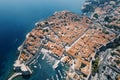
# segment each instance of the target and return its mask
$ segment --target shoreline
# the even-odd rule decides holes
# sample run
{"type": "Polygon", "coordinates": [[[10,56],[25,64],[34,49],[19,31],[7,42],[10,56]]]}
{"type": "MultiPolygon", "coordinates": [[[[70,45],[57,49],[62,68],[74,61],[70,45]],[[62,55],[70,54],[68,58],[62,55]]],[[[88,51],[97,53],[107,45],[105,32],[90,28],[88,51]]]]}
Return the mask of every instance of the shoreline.
{"type": "MultiPolygon", "coordinates": [[[[40,4],[36,4],[36,3],[37,2],[32,0],[33,4],[34,6],[27,5],[29,6],[23,5],[24,8],[22,9],[19,7],[17,7],[19,5],[19,3],[15,3],[17,4],[12,6],[15,6],[13,7],[8,5],[7,5],[3,7],[0,8],[4,10],[4,12],[2,13],[7,13],[2,15],[1,16],[1,21],[3,21],[3,24],[1,23],[3,27],[3,28],[1,27],[2,28],[1,31],[3,31],[4,35],[2,33],[1,36],[5,36],[5,40],[3,40],[4,38],[2,39],[1,43],[5,43],[4,42],[6,43],[1,45],[5,45],[0,47],[2,48],[1,56],[1,62],[2,60],[0,67],[3,69],[1,70],[0,71],[1,72],[0,79],[4,79],[7,74],[9,69],[6,68],[10,67],[7,65],[11,65],[11,68],[13,63],[15,60],[13,59],[17,59],[18,52],[16,52],[17,48],[25,39],[25,34],[27,34],[33,27],[35,22],[36,22],[42,19],[42,20],[47,18],[47,16],[53,15],[51,14],[55,11],[63,10],[63,8],[65,8],[69,9],[74,12],[79,13],[77,14],[82,13],[80,12],[78,7],[75,7],[76,5],[79,6],[78,4],[75,4],[77,2],[80,2],[79,4],[81,4],[81,2],[79,0],[73,1],[71,2],[76,2],[75,3],[73,3],[74,7],[71,6],[67,2],[69,2],[68,0],[64,2],[62,1],[57,1],[57,3],[56,2],[55,0],[51,2],[50,0],[48,6],[49,6],[51,10],[44,14],[40,14],[45,12],[46,11],[40,8],[41,7],[47,7],[43,5],[39,5],[45,2],[43,1],[37,1],[41,3],[40,4]],[[13,8],[16,7],[21,11],[20,12],[26,13],[28,12],[31,14],[27,14],[25,17],[24,14],[14,13],[17,12],[13,9],[11,8],[13,8]],[[54,3],[56,4],[63,3],[68,4],[63,7],[62,6],[54,5],[54,3]],[[9,13],[8,10],[11,10],[12,9],[12,10],[14,14],[15,15],[11,14],[6,14],[9,13]],[[15,40],[16,42],[16,38],[18,38],[17,42],[14,45],[13,41],[15,40]],[[8,7],[7,11],[6,9],[5,11],[4,8],[4,7],[8,7]],[[13,51],[12,46],[16,47],[15,48],[13,51]],[[9,31],[6,34],[6,29],[9,31]],[[26,8],[29,7],[30,7],[30,10],[26,8]],[[14,52],[10,52],[10,50],[12,51],[14,52]],[[10,47],[8,46],[13,45],[10,47]],[[34,11],[31,10],[35,9],[34,10],[34,11]],[[9,17],[4,17],[7,16],[9,17]],[[52,5],[53,3],[53,7],[52,5]],[[10,20],[10,24],[9,22],[10,20]],[[6,23],[7,21],[7,25],[6,23]],[[4,29],[5,29],[4,31],[3,29],[4,29]],[[5,46],[7,47],[4,47],[5,46]]],[[[12,2],[9,4],[12,5],[12,2]]],[[[4,4],[6,3],[4,0],[4,4]]],[[[29,2],[26,4],[30,4],[29,2]]],[[[21,4],[20,6],[22,7],[21,4]]],[[[5,80],[7,80],[6,78],[5,80]]]]}
{"type": "MultiPolygon", "coordinates": [[[[38,27],[41,26],[41,28],[40,29],[42,29],[43,30],[49,29],[49,27],[46,28],[46,25],[53,25],[53,23],[47,23],[46,19],[45,21],[43,21],[38,24],[38,23],[35,23],[35,26],[37,26],[37,28],[33,28],[33,30],[31,32],[34,31],[36,29],[37,30],[38,29],[39,30],[39,28],[38,27]],[[45,27],[45,28],[44,27],[45,27]]],[[[26,42],[29,37],[30,36],[36,37],[36,35],[34,33],[29,33],[26,35],[25,43],[23,43],[23,46],[26,42]]],[[[70,13],[70,12],[66,12],[66,11],[58,12],[53,15],[59,15],[60,14],[61,15],[61,14],[70,13]]],[[[24,60],[25,59],[20,57],[20,59],[19,60],[21,61],[20,65],[21,65],[22,68],[22,62],[27,62],[27,60],[24,60]],[[23,60],[22,59],[23,59],[23,60]]],[[[106,28],[106,30],[108,30],[109,31],[109,33],[113,34],[113,40],[117,34],[114,33],[114,32],[111,32],[111,30],[109,30],[106,28]]],[[[67,52],[67,54],[72,55],[73,58],[76,54],[75,55],[73,53],[72,54],[68,52],[71,48],[65,51],[67,52]]],[[[61,58],[61,55],[58,54],[56,53],[55,55],[58,57],[58,59],[61,58]]],[[[35,51],[33,52],[33,55],[37,55],[37,53],[40,53],[39,51],[38,52],[35,51]]],[[[105,43],[104,42],[102,43],[103,44],[103,46],[106,45],[107,43],[111,41],[111,39],[108,42],[105,43]],[[104,43],[104,44],[103,44],[104,43]]],[[[39,48],[37,50],[41,50],[43,47],[41,47],[41,45],[39,45],[39,48]]],[[[90,68],[92,65],[89,65],[89,63],[85,62],[86,65],[89,65],[90,68]]],[[[28,60],[30,60],[31,56],[34,57],[34,56],[31,55],[30,58],[28,57],[28,60]]],[[[29,52],[26,51],[26,54],[29,54],[29,52]]],[[[78,40],[74,45],[77,44],[77,42],[80,41],[78,40]]],[[[45,45],[43,43],[44,47],[48,47],[45,45]]],[[[47,39],[45,35],[45,39],[43,39],[44,40],[47,39]]],[[[45,44],[49,44],[44,41],[45,44]]],[[[46,34],[43,34],[46,35],[47,34],[47,31],[45,31],[46,32],[46,34]]],[[[25,66],[27,66],[27,64],[24,64],[25,66]]],[[[29,72],[28,68],[27,70],[25,69],[27,71],[29,72]]],[[[54,42],[54,40],[53,41],[52,40],[49,40],[51,41],[54,42]]],[[[37,36],[39,36],[39,34],[37,34],[37,36]]],[[[90,73],[89,75],[91,74],[91,72],[89,72],[90,73]]],[[[23,54],[20,52],[21,53],[20,55],[23,54]]],[[[62,55],[62,57],[65,55],[62,55]]],[[[85,72],[85,74],[88,74],[85,72]]],[[[59,44],[56,42],[57,44],[59,44]]],[[[49,17],[48,20],[49,20],[49,17]]],[[[103,27],[100,27],[103,28],[103,27]]],[[[86,31],[87,32],[88,30],[86,31]]],[[[84,36],[84,35],[81,35],[84,36]]],[[[80,37],[81,40],[81,37],[80,37]]],[[[92,57],[93,60],[93,57],[92,57]]],[[[84,73],[84,70],[83,73],[84,73]]],[[[73,15],[75,15],[73,14],[73,15]]],[[[39,41],[39,39],[38,40],[39,41]]],[[[52,53],[50,52],[50,53],[52,53]]],[[[89,62],[89,60],[88,61],[89,62]]],[[[16,64],[18,64],[16,63],[16,64]]],[[[70,74],[72,74],[70,73],[70,74]]],[[[92,15],[92,14],[91,14],[92,15]]],[[[49,21],[48,21],[49,22],[49,21]]],[[[98,23],[97,23],[98,24],[98,23]]],[[[51,27],[50,27],[51,28],[51,27]]],[[[54,32],[54,31],[53,31],[54,32]]],[[[55,33],[56,34],[56,33],[55,33]]],[[[85,34],[85,33],[84,34],[85,34]]],[[[41,36],[41,35],[40,36],[41,36]]],[[[42,38],[42,37],[41,37],[42,38]]],[[[44,37],[43,37],[44,38],[44,37]]],[[[51,43],[52,44],[52,43],[51,43]]],[[[64,45],[63,45],[64,46],[64,45]]],[[[73,47],[73,46],[72,46],[73,47]]],[[[101,46],[100,46],[101,47],[101,46]]],[[[52,48],[52,47],[51,47],[52,48]]],[[[99,49],[99,48],[98,48],[99,49]]],[[[95,53],[96,54],[96,53],[95,53]]],[[[65,54],[66,55],[66,54],[65,54]]],[[[78,55],[78,54],[77,54],[78,55]]],[[[94,56],[95,57],[95,56],[94,56]]],[[[27,58],[27,57],[26,57],[27,58]]],[[[17,67],[17,66],[16,66],[17,67]]],[[[24,70],[23,70],[24,71],[24,70]]],[[[68,73],[69,74],[69,73],[68,73]]],[[[89,77],[88,78],[89,78],[89,77]]]]}

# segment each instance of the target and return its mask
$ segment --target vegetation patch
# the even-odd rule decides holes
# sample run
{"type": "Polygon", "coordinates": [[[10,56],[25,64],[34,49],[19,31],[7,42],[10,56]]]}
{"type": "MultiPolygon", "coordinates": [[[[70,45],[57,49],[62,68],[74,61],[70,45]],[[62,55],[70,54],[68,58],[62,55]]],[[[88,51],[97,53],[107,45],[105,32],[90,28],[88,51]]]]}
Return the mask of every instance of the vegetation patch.
{"type": "Polygon", "coordinates": [[[92,63],[92,72],[93,74],[97,72],[98,70],[99,58],[97,57],[92,63]]]}

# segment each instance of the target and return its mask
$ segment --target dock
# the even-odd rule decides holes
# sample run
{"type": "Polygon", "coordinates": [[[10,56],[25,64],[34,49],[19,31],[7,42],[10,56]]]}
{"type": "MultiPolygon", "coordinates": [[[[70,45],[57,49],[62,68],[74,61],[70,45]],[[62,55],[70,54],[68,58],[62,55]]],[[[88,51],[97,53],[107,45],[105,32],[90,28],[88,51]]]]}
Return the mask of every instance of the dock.
{"type": "Polygon", "coordinates": [[[21,73],[15,73],[7,80],[12,80],[18,76],[21,76],[23,74],[21,73]]]}

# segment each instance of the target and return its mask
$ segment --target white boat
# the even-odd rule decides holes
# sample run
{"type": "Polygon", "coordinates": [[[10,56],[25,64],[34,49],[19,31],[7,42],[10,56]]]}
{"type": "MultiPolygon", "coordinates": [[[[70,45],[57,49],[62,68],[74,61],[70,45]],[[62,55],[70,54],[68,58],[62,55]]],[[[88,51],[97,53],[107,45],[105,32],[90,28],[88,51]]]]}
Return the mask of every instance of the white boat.
{"type": "Polygon", "coordinates": [[[37,68],[36,64],[34,67],[35,68],[37,68]]]}
{"type": "Polygon", "coordinates": [[[45,58],[45,53],[42,58],[43,61],[45,58]]]}
{"type": "Polygon", "coordinates": [[[63,77],[60,70],[58,70],[58,74],[59,73],[61,78],[63,78],[63,77]]]}
{"type": "Polygon", "coordinates": [[[53,65],[53,69],[56,69],[57,68],[60,61],[58,61],[53,65]]]}
{"type": "Polygon", "coordinates": [[[38,64],[40,69],[41,69],[41,64],[38,64]]]}
{"type": "Polygon", "coordinates": [[[57,73],[56,75],[56,79],[59,80],[57,73]]]}
{"type": "Polygon", "coordinates": [[[54,77],[52,75],[51,79],[54,80],[54,77]]]}

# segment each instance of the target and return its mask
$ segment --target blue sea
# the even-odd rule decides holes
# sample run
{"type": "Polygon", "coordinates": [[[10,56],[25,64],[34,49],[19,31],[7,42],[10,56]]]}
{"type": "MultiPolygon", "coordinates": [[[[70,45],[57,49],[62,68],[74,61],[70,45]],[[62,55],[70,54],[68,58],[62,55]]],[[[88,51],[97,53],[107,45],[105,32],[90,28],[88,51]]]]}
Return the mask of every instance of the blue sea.
{"type": "MultiPolygon", "coordinates": [[[[75,13],[80,14],[81,14],[81,7],[85,0],[0,0],[0,80],[6,80],[6,78],[12,69],[13,68],[13,64],[19,54],[17,51],[18,46],[20,46],[25,39],[25,35],[29,32],[34,28],[34,24],[39,21],[46,19],[50,16],[56,11],[68,10],[75,13]]],[[[34,76],[34,73],[30,80],[43,80],[42,76],[40,78],[40,74],[45,73],[45,72],[43,69],[41,72],[37,72],[34,76]]],[[[44,75],[43,75],[44,78],[46,76],[44,75]]]]}

